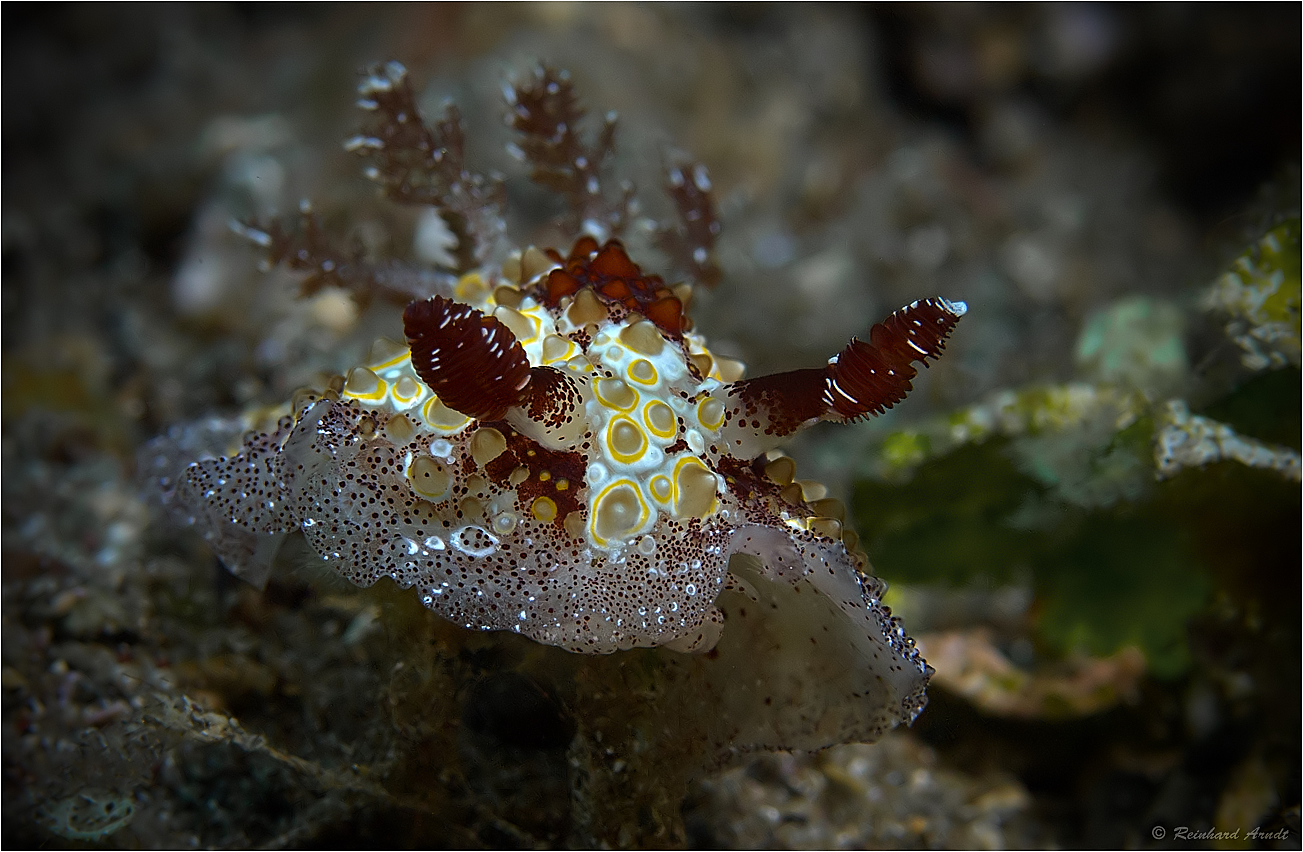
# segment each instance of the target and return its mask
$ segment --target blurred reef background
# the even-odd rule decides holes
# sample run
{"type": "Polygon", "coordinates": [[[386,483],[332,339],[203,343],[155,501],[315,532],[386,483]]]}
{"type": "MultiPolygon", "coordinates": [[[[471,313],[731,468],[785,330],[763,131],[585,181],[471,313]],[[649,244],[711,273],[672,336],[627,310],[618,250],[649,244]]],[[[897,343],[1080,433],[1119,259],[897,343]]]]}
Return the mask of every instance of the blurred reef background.
{"type": "Polygon", "coordinates": [[[1296,5],[378,5],[6,6],[3,11],[3,845],[16,847],[673,846],[741,848],[1300,847],[1300,7],[1296,5]],[[638,184],[653,216],[662,161],[680,149],[709,167],[721,218],[721,284],[694,303],[694,320],[718,353],[746,361],[753,375],[818,364],[896,307],[933,294],[967,301],[971,312],[906,403],[869,423],[814,429],[789,448],[802,471],[848,502],[864,548],[936,672],[924,715],[876,745],[846,744],[815,754],[745,754],[701,772],[688,695],[674,727],[648,709],[667,688],[651,651],[573,662],[521,639],[461,632],[389,587],[366,590],[288,569],[261,592],[230,577],[194,535],[162,524],[134,469],[138,446],[174,425],[278,403],[359,361],[375,336],[394,333],[397,311],[327,288],[301,299],[293,273],[260,268],[257,250],[229,229],[232,218],[295,216],[302,199],[363,255],[435,262],[446,249],[417,210],[384,204],[341,146],[361,122],[353,97],[360,69],[392,57],[407,66],[429,120],[449,98],[462,109],[473,167],[508,174],[507,231],[518,244],[569,245],[547,222],[558,210],[509,157],[501,85],[544,61],[569,70],[590,114],[620,113],[616,172],[638,184]],[[1239,834],[1180,841],[1176,829],[1239,834]]]}

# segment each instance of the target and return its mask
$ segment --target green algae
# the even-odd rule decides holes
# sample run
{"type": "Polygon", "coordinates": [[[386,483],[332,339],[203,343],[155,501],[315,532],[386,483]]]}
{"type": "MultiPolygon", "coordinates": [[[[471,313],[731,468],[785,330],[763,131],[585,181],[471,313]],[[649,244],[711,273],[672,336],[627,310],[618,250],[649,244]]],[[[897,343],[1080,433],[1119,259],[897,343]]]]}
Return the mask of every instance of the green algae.
{"type": "Polygon", "coordinates": [[[1040,533],[1018,528],[1008,521],[1028,499],[1037,499],[1044,490],[1001,452],[1003,441],[965,446],[920,466],[907,486],[862,480],[854,491],[855,527],[876,568],[890,580],[911,583],[948,583],[980,582],[995,585],[1008,581],[1016,569],[1042,547],[1040,533]]]}
{"type": "Polygon", "coordinates": [[[1019,468],[1011,441],[1000,439],[962,448],[922,465],[906,486],[861,481],[854,494],[860,538],[878,573],[899,583],[996,586],[1029,575],[1035,600],[1037,638],[1056,653],[1082,652],[1101,657],[1130,645],[1139,646],[1157,675],[1178,675],[1189,663],[1184,624],[1207,604],[1211,586],[1208,567],[1194,556],[1183,526],[1165,517],[1154,502],[1121,501],[1108,508],[1078,506],[1055,497],[1054,490],[1019,468]]]}
{"type": "Polygon", "coordinates": [[[1096,382],[1116,384],[1149,391],[1179,388],[1184,381],[1189,368],[1183,337],[1185,321],[1182,311],[1172,303],[1137,294],[1121,300],[1096,313],[1089,318],[1077,341],[1075,360],[1082,375],[1096,382]]]}
{"type": "Polygon", "coordinates": [[[1299,221],[1296,217],[1273,229],[1247,249],[1204,295],[1200,307],[1227,310],[1234,317],[1226,332],[1244,349],[1248,372],[1219,390],[1191,370],[1185,340],[1188,307],[1146,296],[1127,296],[1088,317],[1075,344],[1076,375],[1072,381],[1001,390],[941,417],[872,437],[854,491],[856,530],[879,575],[910,587],[990,588],[1013,582],[1031,583],[1030,623],[1038,646],[1058,657],[1079,653],[1101,657],[1131,646],[1141,649],[1153,674],[1173,678],[1190,667],[1189,624],[1225,596],[1264,605],[1260,589],[1284,582],[1276,575],[1297,558],[1282,556],[1282,542],[1296,542],[1299,497],[1300,379],[1298,365],[1299,221]],[[1197,411],[1183,396],[1205,399],[1197,411]]]}
{"type": "Polygon", "coordinates": [[[1301,287],[1300,239],[1302,227],[1297,215],[1273,228],[1245,250],[1204,294],[1201,303],[1204,308],[1229,315],[1226,332],[1242,350],[1242,360],[1246,367],[1256,370],[1300,364],[1301,287]]]}
{"type": "MultiPolygon", "coordinates": [[[[1096,471],[1108,469],[1108,458],[1127,458],[1125,482],[1144,480],[1144,488],[1132,496],[1113,489],[1113,501],[1068,501],[1060,484],[1051,485],[1020,462],[1028,453],[1008,437],[966,445],[921,464],[906,484],[862,480],[855,488],[856,528],[878,574],[897,584],[987,588],[1030,579],[1035,640],[1058,656],[1078,652],[1104,657],[1130,645],[1140,648],[1156,676],[1179,676],[1191,662],[1186,625],[1226,589],[1271,582],[1262,575],[1281,569],[1280,549],[1297,531],[1298,487],[1275,473],[1228,461],[1182,471],[1167,481],[1155,482],[1153,463],[1143,464],[1153,425],[1147,420],[1116,433],[1114,440],[1096,456],[1088,456],[1096,471]]],[[[1110,493],[1109,486],[1095,484],[1093,495],[1110,493]]]]}
{"type": "Polygon", "coordinates": [[[1091,514],[1039,564],[1037,593],[1039,609],[1036,625],[1042,639],[1059,651],[1082,650],[1094,656],[1108,655],[1128,645],[1142,649],[1154,674],[1170,677],[1182,673],[1191,661],[1185,634],[1187,621],[1206,606],[1211,586],[1207,568],[1194,558],[1184,530],[1177,524],[1164,523],[1148,511],[1123,511],[1091,514]]]}

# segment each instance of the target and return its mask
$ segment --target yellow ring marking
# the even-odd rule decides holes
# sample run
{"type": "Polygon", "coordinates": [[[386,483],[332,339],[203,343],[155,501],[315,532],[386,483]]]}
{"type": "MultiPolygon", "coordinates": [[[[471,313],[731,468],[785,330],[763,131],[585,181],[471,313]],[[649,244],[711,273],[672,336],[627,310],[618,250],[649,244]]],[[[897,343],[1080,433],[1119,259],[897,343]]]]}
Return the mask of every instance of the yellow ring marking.
{"type": "Polygon", "coordinates": [[[432,396],[424,405],[422,411],[423,420],[434,429],[444,434],[452,434],[459,431],[471,422],[470,418],[445,406],[436,396],[432,396]]]}
{"type": "Polygon", "coordinates": [[[369,364],[368,367],[374,371],[379,371],[388,370],[396,367],[400,367],[410,362],[410,351],[404,351],[402,354],[383,362],[369,364]]]}
{"type": "Polygon", "coordinates": [[[378,401],[384,399],[388,391],[388,385],[373,372],[365,367],[354,367],[349,373],[344,386],[343,395],[355,399],[370,401],[378,401]]]}
{"type": "Polygon", "coordinates": [[[540,326],[539,320],[512,307],[501,305],[493,313],[494,317],[504,324],[516,337],[519,342],[524,343],[532,342],[538,337],[540,326]]]}
{"type": "Polygon", "coordinates": [[[558,510],[556,504],[551,498],[544,496],[540,496],[534,500],[531,506],[531,514],[537,520],[543,522],[551,522],[556,518],[558,510]]]}
{"type": "Polygon", "coordinates": [[[672,438],[677,432],[677,419],[672,409],[666,404],[658,400],[650,400],[643,410],[643,419],[649,430],[658,437],[665,439],[672,438]]]}
{"type": "Polygon", "coordinates": [[[402,365],[410,360],[410,349],[404,344],[383,337],[377,339],[372,346],[367,363],[372,370],[379,371],[402,365]]]}
{"type": "Polygon", "coordinates": [[[542,346],[542,365],[548,365],[558,362],[567,361],[577,347],[572,341],[553,334],[545,337],[542,346]]]}
{"type": "Polygon", "coordinates": [[[600,379],[593,383],[595,393],[599,401],[607,408],[622,411],[631,411],[636,405],[639,398],[637,393],[620,379],[600,379]]]}
{"type": "Polygon", "coordinates": [[[673,487],[669,477],[662,475],[655,475],[650,482],[650,490],[653,498],[658,502],[668,504],[671,500],[673,496],[673,487]]]}
{"type": "Polygon", "coordinates": [[[593,504],[590,533],[594,541],[600,545],[606,545],[612,541],[626,538],[640,528],[648,520],[649,510],[636,483],[623,478],[613,483],[601,492],[593,504]]]}
{"type": "Polygon", "coordinates": [[[457,301],[468,304],[478,304],[483,302],[490,294],[489,286],[479,274],[472,272],[461,277],[454,286],[454,296],[457,301]]]}
{"type": "Polygon", "coordinates": [[[635,462],[644,455],[648,447],[648,440],[642,429],[629,417],[619,416],[612,419],[608,427],[606,439],[607,446],[613,458],[622,463],[629,464],[635,462]]]}
{"type": "Polygon", "coordinates": [[[648,386],[653,385],[657,382],[658,378],[657,371],[650,361],[643,359],[637,359],[630,364],[626,372],[632,380],[640,384],[648,386]]]}
{"type": "Polygon", "coordinates": [[[404,404],[410,403],[419,398],[422,392],[422,386],[416,380],[409,376],[401,376],[394,384],[392,388],[392,393],[395,400],[404,404]]]}
{"type": "Polygon", "coordinates": [[[725,415],[725,406],[721,400],[708,396],[699,403],[697,413],[700,424],[709,431],[717,431],[722,427],[725,415]]]}

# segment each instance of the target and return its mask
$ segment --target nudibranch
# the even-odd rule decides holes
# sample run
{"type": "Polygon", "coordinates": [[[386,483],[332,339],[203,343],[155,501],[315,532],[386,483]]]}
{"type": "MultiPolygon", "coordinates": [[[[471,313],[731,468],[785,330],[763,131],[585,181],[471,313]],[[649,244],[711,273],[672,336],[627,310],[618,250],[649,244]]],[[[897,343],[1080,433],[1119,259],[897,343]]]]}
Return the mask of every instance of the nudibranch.
{"type": "Polygon", "coordinates": [[[298,532],[328,567],[362,587],[386,578],[415,590],[429,609],[466,628],[512,632],[577,653],[604,654],[642,646],[708,653],[731,626],[717,602],[746,600],[809,614],[808,642],[845,635],[866,672],[847,677],[847,695],[861,696],[886,685],[901,719],[914,718],[930,671],[889,609],[838,503],[815,483],[796,480],[793,461],[775,451],[785,438],[820,421],[848,422],[880,412],[905,398],[919,363],[938,357],[966,306],[936,297],[903,307],[819,367],[745,379],[741,364],[714,355],[685,312],[685,289],[643,272],[618,240],[581,236],[566,253],[529,247],[499,266],[464,273],[441,294],[409,303],[403,314],[403,339],[379,339],[367,360],[325,389],[299,392],[274,430],[248,437],[235,454],[192,463],[176,486],[174,501],[201,527],[228,568],[249,577],[264,571],[279,540],[298,532]]]}
{"type": "Polygon", "coordinates": [[[301,393],[275,433],[255,437],[234,457],[195,463],[185,481],[218,523],[267,534],[301,531],[315,551],[344,576],[363,586],[385,577],[419,590],[427,607],[470,628],[516,631],[541,642],[591,654],[656,644],[689,651],[712,647],[722,624],[711,602],[728,581],[728,558],[738,552],[793,561],[784,570],[862,580],[864,560],[838,506],[818,485],[796,482],[790,459],[766,455],[786,437],[820,420],[852,421],[903,400],[920,361],[937,356],[966,306],[938,298],[915,302],[872,328],[868,342],[855,340],[823,367],[741,380],[739,364],[716,358],[689,325],[679,297],[656,276],[645,276],[614,239],[601,246],[586,236],[567,255],[531,248],[492,281],[469,275],[456,287],[465,302],[439,296],[410,304],[403,315],[406,343],[379,339],[365,365],[352,368],[337,391],[301,393]],[[766,536],[760,530],[779,532],[788,546],[771,550],[766,536]]]}

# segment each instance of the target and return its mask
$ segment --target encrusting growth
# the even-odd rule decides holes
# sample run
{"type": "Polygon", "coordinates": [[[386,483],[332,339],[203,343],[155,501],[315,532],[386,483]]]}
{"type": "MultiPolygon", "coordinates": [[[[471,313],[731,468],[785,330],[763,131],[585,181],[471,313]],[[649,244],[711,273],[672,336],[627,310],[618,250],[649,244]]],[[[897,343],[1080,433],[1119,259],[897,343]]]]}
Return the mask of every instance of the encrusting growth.
{"type": "MultiPolygon", "coordinates": [[[[686,315],[687,288],[644,273],[616,237],[628,222],[628,193],[611,202],[602,192],[600,170],[614,143],[614,117],[609,115],[596,146],[581,145],[576,124],[581,116],[567,76],[543,68],[527,85],[507,89],[511,117],[536,180],[567,198],[578,236],[568,253],[529,247],[498,266],[483,264],[437,278],[429,296],[409,302],[402,318],[405,341],[379,340],[370,357],[332,389],[300,392],[276,431],[248,439],[238,454],[191,464],[172,500],[202,528],[230,569],[247,576],[263,575],[282,536],[300,532],[323,562],[361,586],[386,578],[417,591],[428,608],[470,629],[511,631],[582,654],[660,645],[683,652],[708,652],[727,634],[774,655],[817,653],[839,702],[837,735],[870,739],[921,710],[930,670],[888,608],[838,504],[814,483],[796,481],[792,461],[772,452],[783,439],[820,420],[849,421],[880,412],[905,398],[918,363],[938,357],[966,306],[930,298],[901,309],[819,367],[744,380],[740,364],[716,357],[686,315]]],[[[495,232],[483,210],[493,191],[464,171],[455,109],[434,132],[422,126],[402,67],[391,62],[369,75],[360,90],[372,124],[350,146],[371,158],[370,175],[396,200],[433,205],[455,223],[461,261],[484,257],[495,232]]],[[[654,232],[670,254],[699,272],[715,268],[710,254],[718,227],[702,167],[673,166],[668,183],[685,223],[654,232]]]]}

